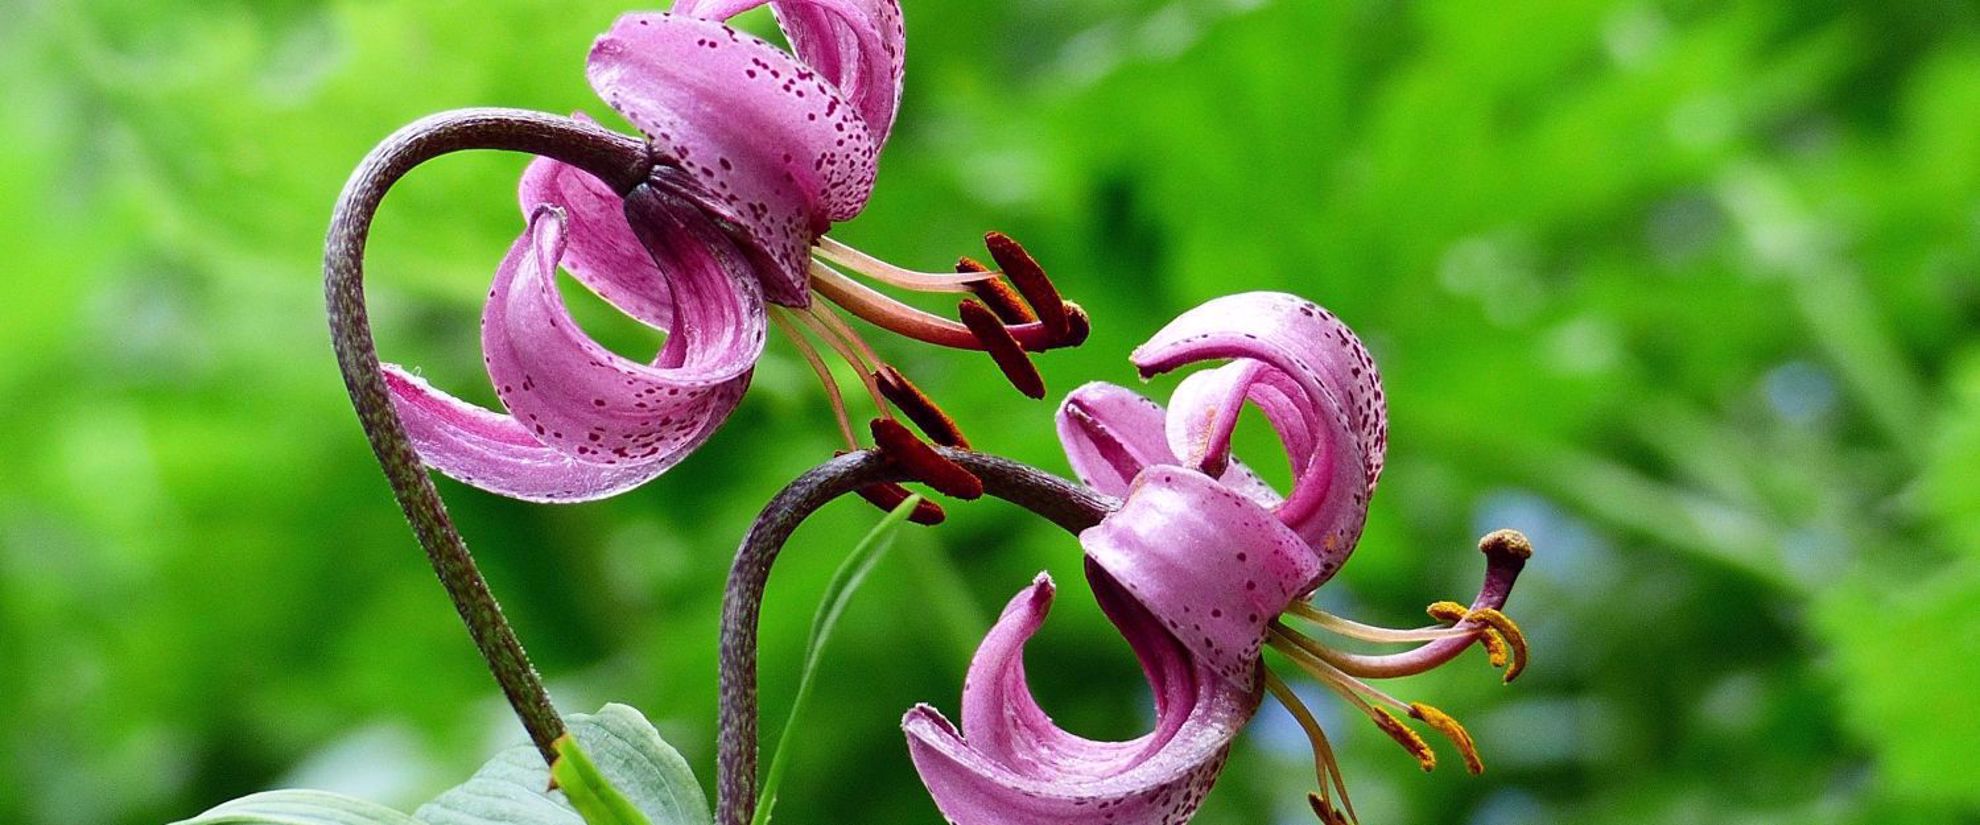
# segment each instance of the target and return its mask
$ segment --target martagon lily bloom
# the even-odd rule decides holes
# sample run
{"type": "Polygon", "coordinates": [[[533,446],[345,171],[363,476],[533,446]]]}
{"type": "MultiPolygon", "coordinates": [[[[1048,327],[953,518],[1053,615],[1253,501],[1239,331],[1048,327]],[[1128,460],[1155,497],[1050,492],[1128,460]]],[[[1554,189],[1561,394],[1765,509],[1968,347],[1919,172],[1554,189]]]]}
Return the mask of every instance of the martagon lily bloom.
{"type": "Polygon", "coordinates": [[[1220,771],[1234,737],[1269,692],[1285,703],[1312,741],[1318,777],[1311,807],[1326,823],[1352,821],[1353,810],[1326,736],[1286,683],[1261,664],[1267,645],[1365,715],[1430,770],[1436,755],[1398,715],[1413,718],[1451,741],[1474,774],[1483,768],[1469,735],[1455,720],[1430,705],[1400,701],[1366,681],[1425,672],[1478,643],[1511,681],[1525,664],[1525,644],[1516,626],[1499,611],[1531,549],[1519,534],[1504,530],[1484,538],[1485,582],[1470,607],[1442,601],[1429,608],[1438,625],[1399,631],[1360,624],[1318,610],[1305,600],[1337,572],[1356,546],[1385,454],[1386,410],[1376,367],[1355,334],[1326,310],[1292,295],[1253,293],[1216,299],[1179,317],[1132,355],[1144,378],[1204,360],[1231,359],[1225,366],[1192,374],[1177,387],[1168,410],[1117,385],[1090,384],[1070,394],[1059,411],[1059,432],[1073,467],[1086,485],[1124,500],[1119,508],[1080,536],[1093,595],[1142,663],[1155,703],[1155,730],[1129,742],[1092,741],[1058,728],[1036,702],[1027,687],[1022,647],[1042,624],[1055,592],[1044,574],[1012,600],[978,650],[963,689],[960,729],[926,704],[909,711],[903,722],[915,766],[945,817],[958,825],[1055,825],[1075,823],[1180,823],[1190,819],[1220,771]],[[1290,455],[1295,481],[1283,498],[1228,453],[1239,411],[1248,400],[1263,411],[1290,455]],[[1388,656],[1346,652],[1293,628],[1302,623],[1348,639],[1416,646],[1388,656]]]}
{"type": "Polygon", "coordinates": [[[583,501],[621,493],[664,472],[705,441],[737,406],[772,322],[788,334],[824,381],[847,446],[860,446],[838,389],[807,332],[854,366],[878,410],[873,437],[884,445],[908,436],[892,415],[895,405],[937,444],[963,444],[954,424],[815,294],[878,327],[940,345],[989,351],[1023,391],[1042,398],[1044,390],[1024,353],[1079,343],[1087,324],[1078,306],[1063,302],[1023,247],[995,232],[985,240],[1001,273],[964,260],[954,273],[917,273],[881,262],[823,234],[863,210],[872,187],[878,154],[893,126],[902,88],[905,36],[897,0],[776,0],[770,3],[796,55],[721,22],[764,0],[681,0],[671,13],[628,14],[615,22],[590,50],[586,76],[603,99],[641,131],[652,169],[626,192],[575,166],[540,157],[524,173],[519,192],[528,227],[500,267],[481,320],[486,367],[506,413],[484,409],[440,391],[401,367],[386,365],[386,385],[423,462],[460,481],[508,496],[535,501],[583,501]],[[670,336],[651,363],[621,357],[591,340],[573,321],[555,285],[559,266],[618,310],[670,336]],[[967,292],[959,323],[918,311],[852,279],[850,273],[909,290],[967,292]]]}

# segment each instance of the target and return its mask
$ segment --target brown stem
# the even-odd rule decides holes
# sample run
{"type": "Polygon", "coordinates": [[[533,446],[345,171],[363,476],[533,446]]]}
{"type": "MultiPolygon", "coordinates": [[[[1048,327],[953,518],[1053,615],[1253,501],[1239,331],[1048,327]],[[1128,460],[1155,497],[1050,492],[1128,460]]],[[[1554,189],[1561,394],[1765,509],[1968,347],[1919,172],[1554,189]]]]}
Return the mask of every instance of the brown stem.
{"type": "Polygon", "coordinates": [[[408,521],[504,694],[546,761],[555,760],[554,741],[566,731],[540,679],[488,587],[409,440],[384,383],[363,295],[363,256],[369,229],[379,204],[394,183],[420,163],[448,153],[476,149],[508,150],[555,158],[588,171],[618,191],[627,192],[645,180],[652,165],[643,142],[567,118],[520,110],[466,109],[433,115],[402,128],[374,148],[349,178],[334,211],[325,246],[325,291],[334,350],[361,424],[408,521]]]}
{"type": "MultiPolygon", "coordinates": [[[[716,825],[748,825],[755,814],[758,770],[757,635],[762,598],[773,565],[786,541],[803,521],[827,502],[871,484],[911,480],[877,452],[865,451],[844,455],[808,471],[783,489],[763,509],[741,544],[728,581],[723,608],[720,650],[720,697],[716,825]]],[[[982,479],[986,492],[1032,511],[1075,534],[1094,526],[1119,503],[1070,481],[1005,458],[963,450],[937,448],[946,457],[982,479]]]]}

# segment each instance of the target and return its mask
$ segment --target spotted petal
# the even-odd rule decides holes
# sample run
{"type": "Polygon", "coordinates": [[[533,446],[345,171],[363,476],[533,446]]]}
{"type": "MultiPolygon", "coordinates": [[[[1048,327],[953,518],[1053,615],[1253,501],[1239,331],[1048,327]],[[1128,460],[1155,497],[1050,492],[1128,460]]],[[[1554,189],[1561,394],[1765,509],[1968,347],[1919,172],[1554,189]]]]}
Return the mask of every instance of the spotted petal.
{"type": "Polygon", "coordinates": [[[540,207],[498,271],[483,319],[483,348],[498,395],[514,417],[474,407],[396,369],[387,373],[394,401],[423,460],[449,476],[493,492],[536,501],[581,501],[609,496],[658,476],[706,440],[734,408],[749,380],[749,369],[762,346],[766,318],[754,281],[741,273],[741,257],[718,232],[684,203],[649,202],[655,194],[642,190],[632,203],[649,205],[639,216],[660,269],[672,275],[678,328],[654,366],[633,362],[608,351],[584,335],[567,313],[553,278],[565,246],[566,216],[554,207],[540,207]]]}
{"type": "Polygon", "coordinates": [[[1141,473],[1119,509],[1079,536],[1088,558],[1164,624],[1202,666],[1242,688],[1254,686],[1259,653],[1268,625],[1295,599],[1312,589],[1322,575],[1322,568],[1304,540],[1253,499],[1189,468],[1162,466],[1141,473]]]}
{"type": "Polygon", "coordinates": [[[537,440],[527,429],[510,416],[494,412],[446,394],[395,365],[386,364],[385,377],[393,402],[422,461],[458,481],[511,498],[541,502],[577,502],[604,498],[643,484],[667,470],[669,462],[649,462],[612,466],[582,462],[537,440]]]}
{"type": "Polygon", "coordinates": [[[1259,697],[1201,669],[1162,624],[1099,568],[1089,564],[1087,573],[1102,607],[1139,657],[1155,697],[1157,720],[1152,733],[1126,742],[1091,741],[1058,728],[1037,706],[1027,687],[1023,666],[1023,646],[1041,625],[1053,595],[1052,583],[1043,576],[1013,599],[972,662],[964,698],[962,731],[925,704],[910,711],[903,722],[915,766],[946,818],[958,825],[1084,825],[1095,822],[1144,825],[1183,822],[1194,812],[1221,770],[1232,738],[1256,708],[1259,697]]]}
{"type": "MultiPolygon", "coordinates": [[[[900,100],[905,63],[905,33],[899,0],[770,0],[770,5],[799,59],[826,77],[858,110],[877,144],[884,144],[892,126],[900,100]]],[[[683,0],[674,6],[673,13],[721,21],[763,4],[766,0],[683,0]]]]}
{"type": "Polygon", "coordinates": [[[1281,436],[1295,467],[1295,484],[1277,513],[1309,542],[1325,563],[1338,567],[1359,537],[1369,497],[1381,472],[1386,443],[1386,413],[1379,378],[1371,358],[1354,334],[1331,314],[1308,301],[1278,293],[1247,293],[1213,300],[1180,316],[1135,352],[1132,361],[1148,376],[1203,360],[1236,358],[1236,363],[1186,381],[1178,389],[1167,425],[1170,444],[1190,461],[1214,467],[1226,449],[1236,410],[1247,399],[1259,404],[1281,436]]]}
{"type": "Polygon", "coordinates": [[[857,215],[870,194],[878,146],[861,115],[830,80],[774,46],[721,23],[672,14],[625,14],[593,45],[586,72],[597,93],[650,138],[656,154],[687,172],[681,192],[741,230],[750,242],[747,250],[758,263],[767,297],[782,304],[803,305],[809,301],[806,273],[809,246],[830,223],[857,215]]]}
{"type": "Polygon", "coordinates": [[[505,406],[545,444],[587,462],[611,465],[651,461],[682,454],[698,445],[729,412],[764,342],[767,320],[755,283],[728,242],[689,205],[643,188],[628,200],[629,211],[638,206],[636,225],[663,271],[670,272],[677,325],[655,367],[614,354],[585,335],[571,318],[556,287],[553,268],[563,249],[563,218],[552,210],[540,211],[532,222],[533,250],[524,265],[503,269],[484,312],[482,341],[490,375],[505,406]]]}

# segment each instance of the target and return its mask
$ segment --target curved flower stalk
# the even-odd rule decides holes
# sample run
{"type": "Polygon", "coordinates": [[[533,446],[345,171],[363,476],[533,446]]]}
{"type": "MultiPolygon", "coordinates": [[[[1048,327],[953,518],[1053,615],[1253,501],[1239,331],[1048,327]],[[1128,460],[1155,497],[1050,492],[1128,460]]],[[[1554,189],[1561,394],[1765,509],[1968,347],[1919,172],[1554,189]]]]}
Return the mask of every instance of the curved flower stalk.
{"type": "MultiPolygon", "coordinates": [[[[1023,391],[1042,398],[1043,386],[1025,353],[1076,344],[1086,335],[1085,315],[1062,299],[1024,248],[999,233],[986,238],[1001,273],[966,261],[953,273],[915,273],[881,261],[825,235],[832,224],[858,215],[872,191],[878,154],[892,128],[901,92],[905,39],[898,0],[776,0],[770,4],[796,52],[791,54],[722,22],[765,0],[681,0],[672,12],[625,14],[592,46],[586,74],[601,97],[642,132],[638,140],[618,140],[586,119],[516,114],[515,119],[555,123],[520,183],[520,201],[529,226],[498,272],[481,319],[486,368],[505,411],[486,410],[447,394],[394,364],[384,367],[385,386],[422,461],[448,476],[499,494],[532,501],[575,502],[615,495],[660,475],[704,442],[736,408],[772,324],[788,334],[825,383],[849,450],[861,446],[841,394],[813,338],[856,370],[889,437],[898,436],[895,408],[940,445],[966,444],[956,425],[814,294],[883,329],[940,345],[989,351],[1023,391]],[[577,326],[554,287],[558,267],[628,316],[669,336],[650,362],[623,358],[598,345],[577,326]],[[854,277],[901,289],[973,293],[956,322],[909,308],[854,277]]],[[[487,135],[510,127],[503,112],[482,112],[487,135]]],[[[427,136],[415,131],[388,141],[381,154],[427,136]]],[[[369,221],[371,203],[344,211],[369,221]]]]}
{"type": "Polygon", "coordinates": [[[1355,818],[1330,746],[1312,716],[1280,679],[1262,666],[1261,649],[1270,646],[1365,715],[1430,770],[1435,753],[1398,715],[1410,716],[1451,741],[1473,773],[1483,769],[1469,735],[1456,721],[1432,706],[1398,700],[1366,681],[1425,672],[1478,643],[1511,681],[1525,664],[1525,646],[1516,626],[1499,611],[1531,549],[1519,534],[1504,530],[1484,538],[1485,582],[1470,607],[1441,602],[1430,608],[1439,625],[1402,631],[1368,626],[1323,613],[1304,600],[1338,571],[1356,545],[1386,451],[1386,415],[1379,378],[1367,352],[1346,325],[1313,303],[1283,294],[1253,293],[1217,299],[1180,316],[1132,355],[1144,378],[1212,358],[1231,362],[1184,379],[1167,410],[1121,387],[1092,383],[1070,394],[1059,412],[1059,432],[1077,475],[1096,492],[1123,499],[1119,508],[1080,533],[1087,577],[1101,606],[1138,657],[1154,695],[1156,724],[1148,735],[1126,742],[1091,741],[1056,727],[1027,688],[1022,650],[1046,617],[1055,589],[1043,574],[1010,602],[974,657],[963,692],[960,728],[926,705],[909,710],[903,722],[915,766],[947,819],[960,825],[1051,825],[1077,823],[1180,823],[1191,817],[1223,766],[1229,745],[1268,691],[1285,703],[1312,739],[1319,785],[1310,799],[1319,818],[1332,824],[1355,818]],[[1241,406],[1256,403],[1279,435],[1293,464],[1294,484],[1283,498],[1229,455],[1229,441],[1241,406]],[[1378,656],[1339,651],[1294,628],[1297,624],[1364,641],[1415,645],[1404,652],[1378,656]]]}

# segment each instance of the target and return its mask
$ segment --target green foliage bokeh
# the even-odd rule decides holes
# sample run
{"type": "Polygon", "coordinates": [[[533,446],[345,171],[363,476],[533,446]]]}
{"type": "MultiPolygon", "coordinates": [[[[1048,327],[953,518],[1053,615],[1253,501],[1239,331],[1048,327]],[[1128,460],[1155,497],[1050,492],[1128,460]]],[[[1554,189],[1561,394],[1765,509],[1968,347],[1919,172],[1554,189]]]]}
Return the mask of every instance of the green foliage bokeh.
{"type": "MultiPolygon", "coordinates": [[[[1467,596],[1479,572],[1474,537],[1502,525],[1527,530],[1539,553],[1511,607],[1535,641],[1534,668],[1508,689],[1475,657],[1395,686],[1470,723],[1491,769],[1422,775],[1374,729],[1319,698],[1366,822],[1973,822],[1980,810],[1980,478],[1980,14],[1969,2],[1335,2],[1331,0],[1093,0],[1060,4],[908,0],[909,87],[872,207],[836,236],[903,265],[937,269],[994,227],[1023,239],[1096,321],[1088,345],[1040,359],[1055,396],[1088,379],[1134,383],[1126,352],[1181,309],[1231,290],[1290,290],[1329,305],[1370,342],[1390,390],[1392,453],[1361,550],[1322,600],[1365,620],[1414,625],[1430,600],[1467,596]]],[[[0,344],[0,822],[164,822],[268,786],[311,784],[403,806],[451,785],[518,733],[401,521],[355,425],[328,349],[317,279],[322,231],[338,187],[371,143],[423,113],[476,104],[611,115],[583,84],[583,53],[622,7],[602,1],[0,0],[0,251],[10,270],[0,344]]],[[[731,550],[761,502],[836,445],[822,393],[788,346],[773,342],[746,403],[704,451],[645,489],[576,508],[517,504],[443,482],[456,516],[563,707],[628,701],[651,716],[706,780],[712,771],[716,612],[731,550]]],[[[1062,583],[1061,604],[1029,657],[1035,683],[1061,722],[1091,735],[1138,735],[1148,710],[1132,659],[1085,594],[1076,543],[1037,519],[988,502],[952,507],[949,525],[909,532],[846,614],[784,786],[779,822],[936,822],[907,760],[896,721],[917,700],[954,710],[967,657],[995,610],[1042,568],[1062,583]]],[[[513,196],[519,157],[449,157],[417,172],[386,203],[370,253],[373,312],[385,355],[486,402],[474,331],[486,279],[521,225],[513,196]]],[[[953,411],[982,447],[1063,472],[1046,405],[1017,397],[984,358],[874,336],[882,350],[953,411]]],[[[851,502],[824,512],[781,563],[763,623],[766,719],[789,705],[809,619],[831,570],[878,514],[851,502]]],[[[1206,825],[1300,822],[1312,764],[1281,710],[1266,708],[1198,820],[1206,825]]],[[[592,331],[630,353],[652,341],[589,304],[592,331]]],[[[1284,477],[1268,432],[1251,426],[1239,451],[1284,477]]]]}

